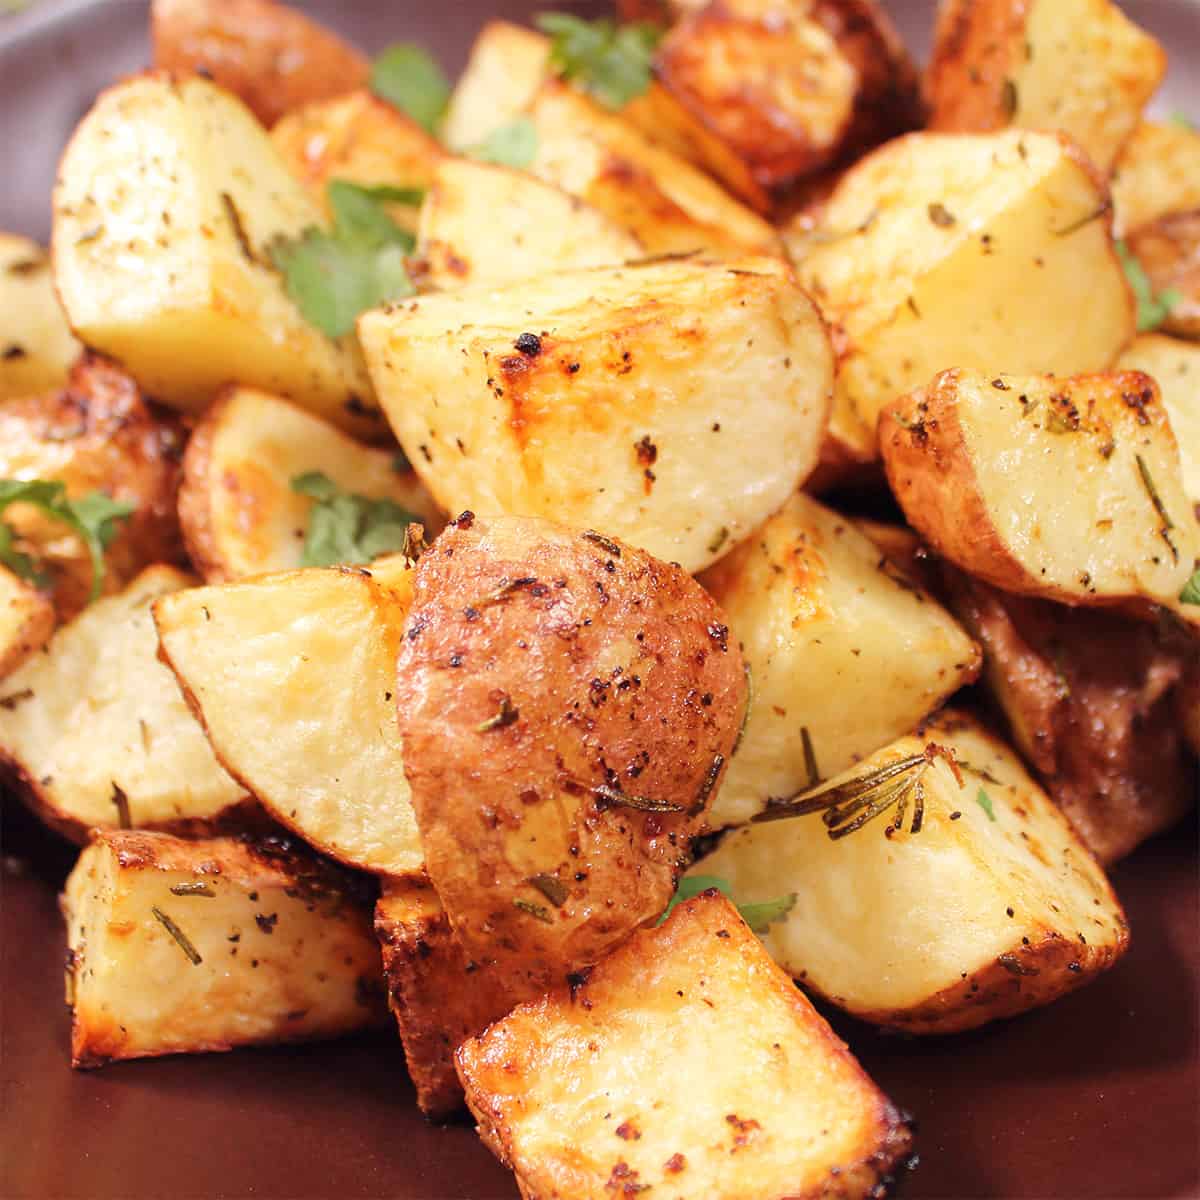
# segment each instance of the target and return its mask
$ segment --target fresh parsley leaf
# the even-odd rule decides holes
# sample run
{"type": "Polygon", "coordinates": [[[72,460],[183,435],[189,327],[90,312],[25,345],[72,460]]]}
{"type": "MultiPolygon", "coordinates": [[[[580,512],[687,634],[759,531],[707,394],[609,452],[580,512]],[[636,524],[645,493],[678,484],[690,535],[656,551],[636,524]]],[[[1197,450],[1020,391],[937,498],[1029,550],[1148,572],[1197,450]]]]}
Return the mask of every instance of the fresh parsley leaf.
{"type": "Polygon", "coordinates": [[[1177,110],[1171,114],[1168,119],[1170,123],[1190,131],[1196,131],[1199,127],[1188,115],[1181,111],[1177,110]]]}
{"type": "Polygon", "coordinates": [[[520,116],[494,129],[482,143],[465,151],[465,156],[483,162],[518,169],[526,169],[532,164],[537,152],[537,132],[535,124],[529,117],[520,116]]]}
{"type": "Polygon", "coordinates": [[[377,499],[341,490],[337,484],[322,472],[314,471],[295,476],[290,484],[294,492],[311,497],[315,502],[312,507],[302,557],[302,566],[326,566],[369,562],[382,554],[405,550],[408,544],[408,526],[421,519],[388,498],[377,499]]]}
{"type": "MultiPolygon", "coordinates": [[[[129,516],[135,510],[132,504],[116,501],[101,492],[93,491],[73,501],[68,499],[65,486],[60,480],[0,480],[0,512],[13,503],[27,503],[35,506],[49,517],[66,526],[84,542],[92,562],[91,601],[99,595],[104,575],[104,552],[116,537],[118,521],[129,516]]],[[[33,558],[16,549],[14,530],[5,522],[0,522],[0,560],[20,577],[42,586],[47,581],[38,573],[33,558]]]]}
{"type": "Polygon", "coordinates": [[[976,801],[988,817],[990,821],[995,822],[996,818],[991,799],[982,787],[977,791],[976,801]]]}
{"type": "Polygon", "coordinates": [[[373,62],[369,83],[371,91],[405,113],[430,133],[436,134],[448,104],[451,92],[450,83],[440,65],[421,47],[408,43],[396,43],[384,49],[373,62]]]}
{"type": "MultiPolygon", "coordinates": [[[[770,924],[783,918],[793,909],[797,898],[795,892],[774,900],[737,906],[740,914],[754,933],[760,935],[764,933],[770,924]]],[[[729,882],[720,877],[700,875],[681,878],[673,896],[658,923],[662,924],[678,904],[712,888],[718,889],[727,899],[735,903],[729,882]]]]}
{"type": "Polygon", "coordinates": [[[760,936],[765,933],[771,924],[786,917],[794,908],[797,898],[796,893],[791,893],[773,900],[759,903],[738,905],[738,909],[743,918],[754,933],[760,936]]]}
{"type": "Polygon", "coordinates": [[[1179,598],[1182,603],[1193,605],[1200,605],[1200,568],[1199,566],[1181,592],[1179,598]]]}
{"type": "Polygon", "coordinates": [[[619,109],[648,90],[652,81],[653,54],[662,35],[661,30],[648,23],[617,24],[606,17],[590,21],[565,13],[552,12],[539,15],[535,23],[551,38],[550,67],[565,80],[575,83],[610,109],[619,109]]]}
{"type": "Polygon", "coordinates": [[[415,241],[409,232],[396,225],[386,210],[385,205],[396,204],[419,207],[425,198],[421,189],[409,189],[386,186],[365,186],[341,179],[332,179],[327,186],[326,193],[334,218],[335,229],[344,237],[359,240],[372,245],[401,244],[407,252],[413,249],[415,241]]]}
{"type": "Polygon", "coordinates": [[[1181,297],[1175,289],[1169,289],[1155,295],[1151,282],[1142,265],[1123,240],[1118,240],[1115,245],[1119,259],[1135,296],[1137,307],[1137,332],[1148,332],[1158,328],[1166,319],[1181,297]]]}

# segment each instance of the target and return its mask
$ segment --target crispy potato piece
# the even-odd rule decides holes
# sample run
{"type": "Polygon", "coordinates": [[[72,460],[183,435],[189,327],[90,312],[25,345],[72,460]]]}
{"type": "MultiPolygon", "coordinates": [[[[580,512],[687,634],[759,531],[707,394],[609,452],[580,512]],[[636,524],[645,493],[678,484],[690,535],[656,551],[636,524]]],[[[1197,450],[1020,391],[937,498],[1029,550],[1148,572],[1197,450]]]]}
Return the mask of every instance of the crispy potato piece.
{"type": "Polygon", "coordinates": [[[890,484],[908,519],[935,551],[966,571],[1008,591],[1081,605],[1127,604],[1132,601],[1174,602],[1190,577],[1200,553],[1200,529],[1183,486],[1179,450],[1154,380],[1137,371],[1071,377],[999,375],[953,370],[940,373],[929,386],[900,399],[880,417],[880,441],[890,484]]]}
{"type": "Polygon", "coordinates": [[[1165,77],[1167,54],[1155,39],[1125,16],[1113,0],[941,0],[934,47],[925,82],[931,129],[953,132],[986,132],[1010,127],[1060,131],[1073,138],[1101,170],[1108,170],[1139,122],[1143,108],[1165,77]]]}
{"type": "Polygon", "coordinates": [[[177,75],[200,74],[240,97],[263,123],[270,126],[289,111],[309,103],[326,100],[365,85],[370,65],[362,54],[292,6],[268,0],[152,0],[151,27],[155,66],[177,75]]]}
{"type": "Polygon", "coordinates": [[[292,490],[292,480],[307,472],[321,471],[344,491],[393,500],[423,521],[431,538],[443,524],[435,504],[410,466],[398,471],[395,452],[362,446],[323,420],[282,399],[250,388],[232,387],[223,392],[193,432],[184,457],[184,481],[179,494],[179,514],[190,557],[207,582],[220,583],[250,575],[300,568],[313,500],[292,490]]]}
{"type": "Polygon", "coordinates": [[[769,798],[794,794],[815,782],[813,762],[830,777],[902,734],[979,673],[980,650],[941,606],[901,574],[851,522],[799,493],[751,537],[702,576],[701,581],[724,610],[751,672],[753,698],[745,727],[709,819],[713,828],[742,823],[767,807],[769,798]]]}
{"type": "MultiPolygon", "coordinates": [[[[133,512],[117,524],[117,535],[105,553],[104,590],[115,593],[151,563],[184,561],[176,503],[183,432],[175,421],[149,409],[133,380],[114,364],[87,353],[72,368],[66,387],[60,391],[18,398],[0,405],[0,478],[60,480],[72,499],[97,491],[133,506],[133,512]]],[[[84,542],[62,525],[29,506],[13,506],[4,516],[52,581],[52,598],[60,621],[67,621],[88,605],[92,587],[93,563],[84,542]]]]}
{"type": "Polygon", "coordinates": [[[415,875],[400,879],[384,879],[375,912],[375,930],[382,947],[390,1007],[398,1025],[408,1067],[422,1112],[433,1119],[450,1116],[464,1105],[463,1089],[455,1070],[454,1052],[466,1039],[479,1034],[532,993],[515,991],[512,981],[490,964],[471,961],[454,935],[435,890],[424,876],[415,875]]]}
{"type": "Polygon", "coordinates": [[[472,284],[503,285],[549,272],[618,264],[645,256],[640,242],[583,201],[525,173],[463,159],[446,158],[437,168],[421,214],[418,252],[425,262],[430,284],[436,289],[449,290],[472,284]]]}
{"type": "Polygon", "coordinates": [[[681,570],[604,536],[529,518],[475,518],[465,513],[420,557],[414,577],[414,599],[397,662],[397,705],[407,774],[430,877],[468,956],[498,963],[515,986],[545,989],[592,962],[667,906],[692,836],[701,829],[744,713],[745,689],[741,656],[714,602],[681,570]]]}
{"type": "Polygon", "coordinates": [[[194,580],[171,567],[161,566],[146,569],[118,595],[102,598],[54,635],[44,650],[8,677],[0,707],[0,756],[12,771],[21,796],[48,825],[81,844],[91,827],[114,828],[127,816],[134,827],[200,834],[262,822],[262,814],[216,761],[199,725],[187,710],[170,670],[159,662],[150,604],[156,597],[188,587],[194,580]]]}
{"type": "Polygon", "coordinates": [[[1142,121],[1137,127],[1114,166],[1111,181],[1115,228],[1119,235],[1145,226],[1166,215],[1200,209],[1200,132],[1179,121],[1162,122],[1142,121]]]}
{"type": "Polygon", "coordinates": [[[401,443],[442,509],[544,516],[599,528],[696,572],[747,535],[797,488],[815,464],[832,384],[831,356],[821,319],[786,267],[771,258],[726,265],[687,260],[555,274],[500,292],[476,288],[422,298],[364,315],[358,329],[376,384],[401,443]]]}
{"type": "Polygon", "coordinates": [[[46,596],[5,568],[0,567],[0,680],[21,666],[36,651],[41,649],[54,631],[56,620],[53,604],[46,596]]]}
{"type": "Polygon", "coordinates": [[[1071,610],[1057,604],[1010,595],[943,565],[952,608],[985,647],[985,686],[1006,717],[1015,742],[1082,839],[1102,863],[1110,863],[1129,853],[1144,839],[1171,826],[1195,804],[1197,785],[1171,712],[1188,657],[1200,657],[1200,650],[1168,646],[1153,624],[1137,623],[1113,614],[1071,610]]]}
{"type": "Polygon", "coordinates": [[[897,571],[911,582],[936,595],[940,584],[938,564],[920,538],[909,526],[858,516],[852,520],[853,525],[872,542],[890,566],[882,569],[897,571]]]}
{"type": "Polygon", "coordinates": [[[868,1078],[850,1052],[769,956],[729,903],[712,890],[678,906],[661,928],[640,931],[577,983],[522,1006],[458,1050],[458,1066],[484,1142],[514,1171],[523,1196],[603,1200],[648,1189],[700,1200],[774,1200],[781,1197],[857,1198],[882,1194],[912,1145],[906,1120],[868,1078]]]}
{"type": "MultiPolygon", "coordinates": [[[[444,152],[434,138],[401,111],[363,88],[350,94],[299,108],[281,119],[271,130],[271,139],[283,159],[331,218],[326,196],[327,184],[334,179],[343,179],[364,185],[422,189],[429,188],[444,152]]],[[[396,203],[387,209],[395,221],[403,227],[415,231],[420,208],[396,203]]]]}
{"type": "Polygon", "coordinates": [[[0,400],[47,391],[64,386],[71,365],[79,354],[80,346],[71,333],[54,291],[49,257],[37,243],[18,235],[0,232],[0,400]]]}
{"type": "Polygon", "coordinates": [[[378,437],[384,431],[353,336],[333,342],[303,318],[269,259],[271,242],[322,224],[321,211],[272,146],[270,138],[239,100],[199,77],[181,81],[152,72],[106,90],[76,130],[62,160],[55,193],[53,247],[55,283],[72,327],[86,343],[119,359],[150,395],[186,412],[204,409],[220,386],[231,381],[276,392],[357,434],[378,437]]]}
{"type": "Polygon", "coordinates": [[[1055,136],[1013,132],[988,136],[913,134],[888,144],[848,170],[825,205],[819,225],[798,255],[798,275],[831,322],[840,365],[831,434],[849,456],[867,460],[876,456],[875,421],[882,407],[949,366],[1065,374],[1105,368],[1135,333],[1134,303],[1109,235],[1105,188],[1076,150],[1055,136]]]}
{"type": "Polygon", "coordinates": [[[159,833],[98,830],[68,878],[61,902],[68,927],[67,1000],[74,1010],[71,1045],[73,1067],[96,1067],[121,1059],[230,1049],[236,1046],[331,1037],[380,1024],[383,1014],[377,951],[361,884],[285,838],[268,838],[257,843],[228,837],[187,841],[159,833]]]}
{"type": "Polygon", "coordinates": [[[423,858],[393,712],[394,662],[411,586],[402,558],[381,561],[377,578],[359,568],[312,569],[177,593],[156,603],[154,613],[163,655],[205,729],[219,761],[283,824],[332,857],[366,870],[400,874],[420,868],[423,858]]]}
{"type": "Polygon", "coordinates": [[[1188,338],[1200,339],[1200,206],[1193,210],[1165,216],[1130,233],[1127,239],[1129,249],[1142,264],[1155,295],[1172,293],[1172,300],[1161,326],[1164,331],[1188,338]]]}
{"type": "Polygon", "coordinates": [[[726,879],[738,903],[756,903],[795,891],[798,898],[787,914],[767,928],[763,940],[778,963],[810,989],[864,1020],[913,1034],[961,1031],[1047,1003],[1089,981],[1119,958],[1129,943],[1125,916],[1100,867],[1062,814],[1027,774],[1014,753],[964,714],[946,712],[830,783],[870,776],[896,762],[911,759],[915,764],[893,780],[907,780],[903,813],[890,806],[876,821],[836,838],[817,813],[735,830],[694,871],[726,879]],[[941,757],[939,748],[954,752],[957,769],[941,757]]]}

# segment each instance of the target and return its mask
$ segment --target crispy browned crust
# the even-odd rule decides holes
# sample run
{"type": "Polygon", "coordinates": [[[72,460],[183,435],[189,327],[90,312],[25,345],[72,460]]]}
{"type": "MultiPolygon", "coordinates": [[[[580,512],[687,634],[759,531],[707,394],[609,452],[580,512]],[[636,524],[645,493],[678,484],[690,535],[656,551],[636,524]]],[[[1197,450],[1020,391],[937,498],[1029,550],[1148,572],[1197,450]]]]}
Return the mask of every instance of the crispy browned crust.
{"type": "Polygon", "coordinates": [[[18,611],[19,615],[7,641],[0,643],[0,680],[14,671],[49,640],[56,626],[55,607],[48,597],[21,581],[17,581],[19,586],[17,591],[8,597],[7,604],[18,611]]]}
{"type": "Polygon", "coordinates": [[[216,540],[210,503],[212,494],[208,476],[213,454],[213,442],[221,423],[221,415],[236,393],[236,386],[230,385],[221,391],[191,433],[182,461],[182,475],[177,502],[179,523],[187,554],[198,574],[208,583],[228,582],[233,577],[222,559],[216,540]]]}
{"type": "Polygon", "coordinates": [[[476,518],[464,513],[421,558],[397,668],[397,701],[406,767],[431,879],[467,952],[547,985],[596,960],[631,930],[662,912],[732,750],[746,698],[742,658],[715,603],[684,571],[601,535],[525,518],[476,518]],[[637,803],[659,805],[660,811],[637,810],[637,803]]]}
{"type": "Polygon", "coordinates": [[[294,8],[268,0],[154,0],[150,19],[155,67],[181,74],[202,74],[240,97],[264,124],[271,125],[286,112],[301,105],[339,95],[366,84],[370,65],[362,54],[294,8]]]}
{"type": "Polygon", "coordinates": [[[1142,264],[1156,295],[1171,291],[1175,296],[1161,328],[1165,332],[1192,339],[1200,338],[1200,209],[1169,214],[1128,233],[1127,240],[1129,248],[1142,264]]]}

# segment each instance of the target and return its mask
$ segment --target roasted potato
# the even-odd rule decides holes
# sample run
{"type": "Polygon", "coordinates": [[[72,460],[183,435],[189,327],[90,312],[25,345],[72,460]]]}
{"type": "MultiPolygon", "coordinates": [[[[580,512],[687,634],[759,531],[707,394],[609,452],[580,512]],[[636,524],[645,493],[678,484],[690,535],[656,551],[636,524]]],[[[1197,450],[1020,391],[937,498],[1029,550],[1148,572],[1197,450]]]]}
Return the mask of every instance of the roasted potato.
{"type": "Polygon", "coordinates": [[[236,98],[200,77],[176,82],[160,72],[122,82],[104,92],[78,127],[63,157],[55,191],[53,249],[55,282],[70,323],[84,342],[119,359],[145,390],[168,405],[189,411],[203,410],[222,383],[233,382],[282,394],[353,433],[377,437],[384,431],[354,339],[331,340],[305,320],[286,293],[283,278],[270,263],[271,244],[322,224],[322,213],[273,147],[269,136],[236,98]]]}
{"type": "Polygon", "coordinates": [[[384,879],[375,912],[375,931],[381,945],[390,1007],[398,1025],[408,1068],[421,1110],[432,1119],[449,1116],[464,1105],[463,1089],[455,1070],[454,1052],[468,1037],[477,1035],[532,994],[515,992],[512,981],[491,965],[470,960],[453,934],[443,908],[430,882],[420,874],[398,879],[384,879]]]}
{"type": "MultiPolygon", "coordinates": [[[[916,1034],[960,1031],[1049,1002],[1089,981],[1119,958],[1129,943],[1125,916],[1100,867],[1062,814],[1028,775],[1013,752],[965,715],[947,712],[833,780],[809,804],[836,803],[823,817],[814,811],[732,831],[694,871],[723,878],[739,903],[765,902],[795,892],[795,904],[763,933],[766,946],[778,963],[806,987],[866,1021],[916,1034]]],[[[780,806],[771,816],[784,817],[790,809],[780,806]]]]}
{"type": "Polygon", "coordinates": [[[0,401],[62,387],[66,383],[68,372],[80,349],[67,324],[54,291],[49,257],[38,244],[21,236],[0,232],[0,401]]]}
{"type": "Polygon", "coordinates": [[[494,961],[516,987],[546,988],[592,962],[667,906],[692,836],[702,828],[744,713],[745,686],[741,656],[715,603],[683,571],[606,536],[533,519],[479,518],[464,514],[421,556],[414,575],[414,598],[397,659],[396,697],[405,764],[429,875],[467,954],[476,961],[494,961]]]}
{"type": "Polygon", "coordinates": [[[292,6],[268,0],[152,0],[151,29],[155,66],[176,75],[199,74],[239,96],[263,123],[270,126],[287,112],[309,103],[326,100],[366,84],[370,65],[364,56],[292,6]]]}
{"type": "Polygon", "coordinates": [[[773,259],[753,259],[725,265],[689,259],[544,276],[513,290],[468,289],[424,297],[363,315],[358,330],[380,396],[405,451],[443,510],[543,516],[597,528],[697,572],[746,536],[801,484],[816,461],[832,382],[831,354],[820,318],[785,266],[773,259]]]}
{"type": "Polygon", "coordinates": [[[1129,233],[1127,237],[1128,249],[1141,264],[1153,293],[1167,308],[1160,326],[1165,332],[1200,340],[1200,205],[1193,210],[1164,216],[1129,233]],[[1169,294],[1168,304],[1162,298],[1169,294]]]}
{"type": "Polygon", "coordinates": [[[639,241],[581,200],[522,172],[463,159],[445,158],[437,167],[421,213],[418,249],[433,289],[449,290],[472,284],[504,285],[554,271],[619,264],[645,256],[639,241]]]}
{"type": "Polygon", "coordinates": [[[1155,626],[1107,613],[1077,611],[1055,603],[1013,596],[945,566],[947,589],[954,611],[985,648],[985,685],[1008,721],[1015,742],[1056,804],[1065,812],[1082,839],[1103,864],[1123,857],[1148,837],[1171,826],[1196,803],[1196,781],[1171,712],[1189,658],[1200,660],[1200,647],[1170,646],[1155,626]]]}
{"type": "MultiPolygon", "coordinates": [[[[95,355],[85,355],[72,368],[65,389],[15,399],[0,405],[0,479],[61,481],[72,500],[97,491],[132,506],[132,512],[117,523],[117,535],[105,552],[103,588],[114,593],[150,564],[183,562],[183,550],[176,505],[184,433],[176,421],[149,408],[132,379],[116,366],[95,355]]],[[[32,507],[13,505],[4,517],[48,579],[59,621],[67,621],[88,604],[93,586],[93,562],[86,546],[76,534],[32,507]]]]}
{"type": "Polygon", "coordinates": [[[328,423],[286,401],[251,388],[233,387],[225,390],[196,427],[184,457],[184,481],[179,494],[179,514],[190,557],[207,582],[223,582],[250,575],[300,568],[314,499],[292,489],[293,480],[308,472],[321,471],[345,492],[393,500],[423,522],[431,538],[443,524],[436,507],[410,466],[393,452],[360,445],[328,423]]]}
{"type": "Polygon", "coordinates": [[[752,681],[752,700],[747,721],[709,819],[713,828],[742,823],[767,807],[770,798],[794,794],[813,784],[818,770],[831,777],[902,734],[979,673],[979,649],[934,598],[914,586],[851,522],[799,493],[752,536],[705,573],[700,580],[727,615],[732,635],[740,642],[752,681]]]}
{"type": "Polygon", "coordinates": [[[661,928],[640,931],[574,985],[524,1005],[458,1050],[458,1067],[482,1138],[515,1173],[523,1196],[597,1200],[649,1190],[699,1200],[764,1200],[782,1197],[858,1198],[883,1194],[893,1171],[905,1161],[913,1140],[906,1120],[873,1084],[848,1050],[787,977],[771,963],[761,944],[726,900],[711,890],[678,906],[661,928]]]}
{"type": "Polygon", "coordinates": [[[1138,371],[1072,377],[1000,375],[954,370],[941,372],[930,385],[896,401],[880,418],[880,442],[890,484],[908,519],[936,552],[967,572],[1007,591],[1079,605],[1174,603],[1200,560],[1200,528],[1183,485],[1179,450],[1155,382],[1138,371]]]}
{"type": "Polygon", "coordinates": [[[97,831],[66,882],[62,905],[68,928],[67,1000],[74,1010],[71,1041],[72,1066],[95,1067],[118,1060],[177,1053],[226,1050],[241,1045],[331,1037],[380,1024],[383,1013],[378,957],[361,884],[285,839],[248,840],[221,838],[187,841],[163,834],[137,831],[97,831]]]}
{"type": "Polygon", "coordinates": [[[394,662],[411,586],[403,560],[382,560],[374,574],[359,568],[315,569],[181,592],[163,598],[153,609],[163,655],[207,733],[218,759],[275,817],[319,849],[344,862],[371,871],[399,874],[419,869],[423,860],[393,710],[394,662]]]}
{"type": "MultiPolygon", "coordinates": [[[[0,567],[0,679],[6,677],[24,663],[33,653],[42,648],[53,632],[56,622],[54,607],[49,598],[5,568],[0,567]]],[[[5,698],[0,698],[1,707],[5,698]]]]}
{"type": "Polygon", "coordinates": [[[1166,53],[1155,39],[1125,16],[1114,0],[941,0],[933,52],[925,82],[931,129],[952,132],[984,132],[1008,128],[1061,131],[1074,139],[1100,169],[1107,171],[1140,121],[1142,110],[1166,75],[1166,53]]]}
{"type": "Polygon", "coordinates": [[[1014,132],[986,136],[915,134],[893,141],[854,166],[843,176],[824,207],[818,226],[796,250],[799,277],[831,323],[840,361],[831,436],[847,455],[867,460],[876,456],[875,421],[883,406],[950,366],[1066,374],[1106,368],[1135,332],[1134,302],[1110,239],[1106,189],[1083,158],[1060,137],[1014,132]]]}
{"type": "Polygon", "coordinates": [[[1142,227],[1170,214],[1200,209],[1200,132],[1181,121],[1155,122],[1146,121],[1140,123],[1125,146],[1113,169],[1111,183],[1115,227],[1119,235],[1142,227]]]}
{"type": "Polygon", "coordinates": [[[187,710],[171,672],[157,658],[158,647],[149,605],[155,598],[187,587],[194,581],[180,571],[164,566],[148,568],[119,594],[99,600],[56,633],[44,649],[7,678],[0,704],[0,754],[24,799],[46,823],[74,841],[84,842],[89,828],[128,825],[197,834],[262,822],[262,817],[245,793],[218,765],[198,723],[187,710]]]}

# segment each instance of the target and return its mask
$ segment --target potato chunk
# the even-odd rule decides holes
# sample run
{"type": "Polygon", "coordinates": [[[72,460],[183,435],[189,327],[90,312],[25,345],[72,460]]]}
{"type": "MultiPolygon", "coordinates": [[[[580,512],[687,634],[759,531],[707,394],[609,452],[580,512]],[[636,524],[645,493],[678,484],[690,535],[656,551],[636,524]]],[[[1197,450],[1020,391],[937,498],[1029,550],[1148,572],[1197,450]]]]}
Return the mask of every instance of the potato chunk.
{"type": "Polygon", "coordinates": [[[668,1196],[715,1200],[774,1200],[784,1197],[858,1198],[881,1194],[912,1146],[909,1126],[790,980],[771,963],[762,946],[727,901],[712,890],[678,906],[661,928],[639,932],[573,986],[524,1005],[458,1050],[459,1068],[482,1138],[515,1173],[522,1195],[602,1200],[652,1188],[668,1196]]]}
{"type": "Polygon", "coordinates": [[[192,578],[170,567],[151,567],[117,595],[99,600],[55,634],[45,649],[8,677],[0,710],[0,755],[15,774],[21,795],[46,823],[73,840],[83,842],[90,827],[113,828],[127,820],[136,828],[163,828],[195,834],[254,819],[244,791],[218,765],[198,723],[187,709],[169,669],[159,662],[150,605],[156,597],[188,587],[192,578]]]}
{"type": "Polygon", "coordinates": [[[1111,183],[1115,224],[1118,234],[1137,229],[1169,214],[1200,209],[1200,132],[1181,122],[1147,122],[1139,124],[1114,166],[1111,183]]]}
{"type": "Polygon", "coordinates": [[[864,460],[876,457],[875,421],[883,406],[950,366],[1064,374],[1105,368],[1134,334],[1134,304],[1110,239],[1105,188],[1077,151],[1055,136],[1014,132],[986,136],[915,134],[893,141],[854,166],[842,177],[797,253],[799,276],[832,325],[840,362],[831,435],[843,454],[864,460]]]}
{"type": "Polygon", "coordinates": [[[1200,529],[1184,489],[1178,447],[1154,380],[1136,371],[1074,377],[989,375],[971,371],[945,371],[926,387],[896,402],[880,419],[880,441],[890,484],[911,523],[938,553],[969,573],[1006,590],[1082,606],[1142,601],[1174,604],[1200,559],[1200,529]]]}
{"type": "Polygon", "coordinates": [[[10,674],[45,644],[53,632],[56,623],[54,607],[46,596],[5,568],[0,567],[0,679],[10,674]]]}
{"type": "Polygon", "coordinates": [[[751,675],[753,696],[748,718],[709,821],[715,828],[744,822],[766,807],[769,798],[794,794],[810,785],[816,768],[831,777],[908,730],[979,672],[980,652],[948,613],[931,597],[909,582],[851,522],[799,493],[751,537],[700,578],[728,616],[733,637],[739,640],[751,675]]]}
{"type": "Polygon", "coordinates": [[[469,956],[494,961],[518,984],[545,988],[591,962],[666,907],[693,834],[700,830],[734,742],[746,699],[742,659],[714,602],[684,572],[604,535],[531,519],[477,518],[465,513],[420,557],[414,577],[414,599],[397,662],[397,702],[406,768],[431,879],[469,956]]]}
{"type": "Polygon", "coordinates": [[[151,25],[155,66],[177,75],[199,73],[240,97],[264,124],[270,125],[295,107],[342,94],[366,83],[370,66],[364,56],[292,6],[270,0],[152,0],[151,25]]]}
{"type": "Polygon", "coordinates": [[[273,147],[268,134],[237,99],[200,77],[179,81],[151,72],[120,83],[104,92],[78,127],[64,155],[55,192],[53,253],[56,285],[72,327],[86,343],[120,360],[144,389],[163,402],[187,411],[203,410],[222,383],[235,382],[280,393],[354,433],[378,436],[383,429],[353,337],[334,342],[306,321],[287,295],[282,277],[270,263],[270,244],[322,224],[322,213],[273,147]]]}
{"type": "Polygon", "coordinates": [[[191,559],[208,582],[223,582],[250,575],[300,568],[314,499],[293,490],[293,481],[308,472],[321,472],[343,491],[393,501],[424,523],[431,538],[443,524],[436,507],[413,470],[392,451],[364,447],[321,419],[277,397],[249,388],[234,387],[224,391],[195,429],[184,457],[184,482],[179,494],[179,514],[191,559]]]}
{"type": "Polygon", "coordinates": [[[0,232],[0,400],[62,387],[66,382],[68,372],[80,349],[68,326],[54,291],[49,258],[39,244],[18,235],[0,232]]]}
{"type": "Polygon", "coordinates": [[[468,289],[421,298],[364,315],[358,330],[379,393],[405,451],[444,510],[543,516],[598,528],[696,572],[746,536],[801,484],[816,461],[832,380],[831,353],[821,320],[786,268],[775,260],[753,259],[727,265],[690,260],[555,274],[526,282],[519,290],[468,289]]]}
{"type": "Polygon", "coordinates": [[[331,856],[366,870],[400,874],[421,867],[422,855],[393,712],[394,662],[411,586],[403,559],[391,559],[369,572],[355,568],[298,571],[215,587],[199,588],[164,597],[154,610],[162,652],[202,722],[219,760],[279,821],[331,856]]]}
{"type": "Polygon", "coordinates": [[[1165,332],[1200,340],[1200,205],[1190,211],[1170,214],[1130,232],[1127,239],[1128,248],[1142,266],[1153,294],[1166,311],[1159,327],[1165,332]]]}
{"type": "Polygon", "coordinates": [[[739,904],[767,901],[794,891],[798,899],[784,917],[768,926],[763,939],[776,961],[808,988],[864,1020],[911,1033],[941,1033],[966,1029],[1046,1003],[1092,979],[1119,958],[1129,942],[1124,914],[1103,873],[1063,815],[1027,774],[1014,754],[966,715],[947,712],[825,786],[861,779],[875,780],[867,796],[884,802],[890,788],[900,788],[874,822],[849,831],[851,792],[843,786],[834,798],[847,797],[832,828],[815,812],[733,831],[694,871],[726,879],[739,904]]]}
{"type": "Polygon", "coordinates": [[[1113,0],[943,0],[939,12],[934,51],[925,82],[932,129],[956,132],[985,132],[1009,127],[1060,131],[1071,136],[1103,171],[1109,169],[1139,121],[1143,109],[1167,72],[1166,53],[1156,40],[1126,17],[1113,0]]]}
{"type": "Polygon", "coordinates": [[[112,1061],[176,1053],[227,1050],[240,1045],[332,1037],[379,1024],[383,1015],[378,958],[361,886],[286,839],[268,838],[256,843],[228,837],[187,841],[157,833],[113,831],[98,833],[82,853],[66,884],[62,905],[68,928],[67,997],[74,1010],[71,1045],[73,1067],[96,1067],[112,1061]]]}
{"type": "Polygon", "coordinates": [[[482,283],[498,286],[555,271],[618,264],[645,256],[639,241],[584,202],[525,173],[463,159],[446,159],[438,166],[421,214],[418,253],[424,258],[431,286],[444,290],[482,283]]]}

